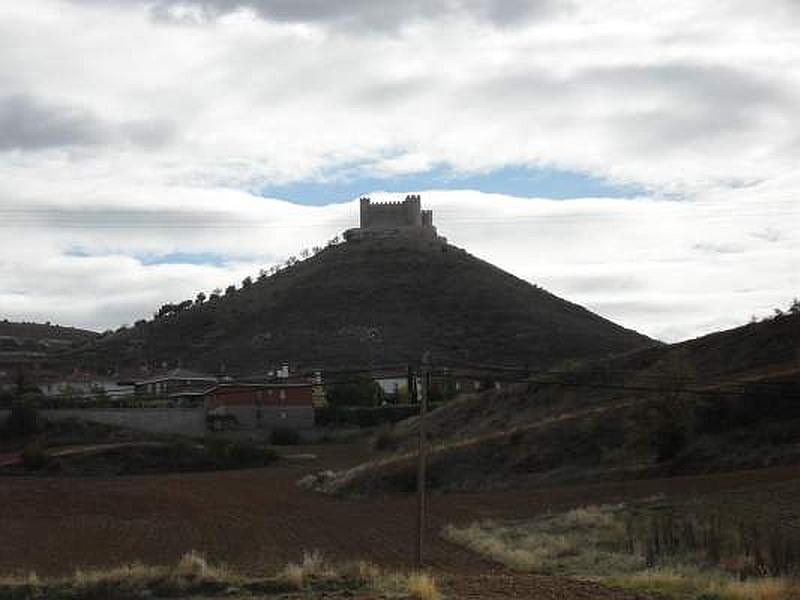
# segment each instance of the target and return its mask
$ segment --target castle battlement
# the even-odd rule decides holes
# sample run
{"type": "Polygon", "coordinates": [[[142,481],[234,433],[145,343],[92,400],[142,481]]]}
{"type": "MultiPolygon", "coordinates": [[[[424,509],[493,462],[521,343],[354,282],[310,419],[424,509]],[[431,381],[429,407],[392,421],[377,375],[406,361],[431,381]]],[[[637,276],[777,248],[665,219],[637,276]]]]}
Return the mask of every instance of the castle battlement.
{"type": "Polygon", "coordinates": [[[444,240],[437,235],[437,231],[433,224],[433,214],[431,210],[421,210],[421,196],[417,194],[410,194],[402,201],[377,202],[373,203],[369,197],[360,197],[360,227],[345,231],[345,239],[349,241],[373,237],[388,237],[401,236],[425,238],[435,240],[444,240]]]}

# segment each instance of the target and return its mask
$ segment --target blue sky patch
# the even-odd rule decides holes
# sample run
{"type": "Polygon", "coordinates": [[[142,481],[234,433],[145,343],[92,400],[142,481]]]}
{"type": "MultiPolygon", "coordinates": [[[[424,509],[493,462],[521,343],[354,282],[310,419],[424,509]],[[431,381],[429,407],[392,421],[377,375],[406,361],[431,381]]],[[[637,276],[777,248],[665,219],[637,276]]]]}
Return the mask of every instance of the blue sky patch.
{"type": "Polygon", "coordinates": [[[166,264],[210,265],[220,267],[224,266],[228,262],[228,258],[220,254],[209,252],[175,252],[161,255],[141,255],[136,257],[142,264],[146,266],[166,264]]]}
{"type": "Polygon", "coordinates": [[[496,193],[519,197],[540,197],[562,199],[589,197],[631,198],[640,195],[644,192],[643,188],[633,185],[616,184],[584,173],[551,169],[538,169],[526,167],[507,167],[490,172],[479,174],[460,174],[444,168],[425,172],[388,178],[348,176],[327,176],[324,181],[303,181],[287,184],[261,187],[260,194],[266,197],[273,197],[308,205],[321,205],[349,201],[363,194],[378,191],[403,193],[431,189],[469,189],[487,193],[496,193]]]}
{"type": "MultiPolygon", "coordinates": [[[[145,254],[134,254],[133,257],[145,266],[168,264],[209,265],[219,267],[224,267],[230,260],[230,258],[218,253],[208,252],[172,252],[174,253],[158,254],[149,253],[145,254]]],[[[88,258],[104,255],[101,253],[91,253],[79,247],[73,247],[66,250],[65,255],[76,258],[88,258]]]]}

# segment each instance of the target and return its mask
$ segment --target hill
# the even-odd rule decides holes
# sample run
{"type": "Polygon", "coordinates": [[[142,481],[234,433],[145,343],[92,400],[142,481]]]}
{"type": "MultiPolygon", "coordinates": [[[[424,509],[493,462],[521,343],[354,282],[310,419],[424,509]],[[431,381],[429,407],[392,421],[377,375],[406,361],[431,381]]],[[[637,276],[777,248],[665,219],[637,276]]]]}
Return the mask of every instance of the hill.
{"type": "MultiPolygon", "coordinates": [[[[430,459],[431,486],[447,489],[548,485],[567,482],[633,478],[704,472],[800,463],[800,317],[797,313],[668,346],[654,347],[603,360],[589,361],[569,371],[539,373],[512,383],[503,389],[461,397],[431,413],[425,426],[434,447],[430,459]]],[[[396,445],[396,452],[319,483],[324,490],[354,493],[413,490],[418,421],[414,418],[397,425],[382,445],[396,445]]]]}
{"type": "Polygon", "coordinates": [[[96,332],[57,325],[23,322],[14,322],[3,319],[0,323],[0,352],[29,351],[39,351],[44,352],[62,349],[87,342],[98,336],[96,332]]]}
{"type": "Polygon", "coordinates": [[[160,316],[98,340],[70,358],[95,368],[111,368],[125,364],[179,364],[202,370],[241,373],[259,371],[287,361],[294,367],[358,367],[415,363],[428,350],[439,363],[461,360],[540,366],[554,365],[566,359],[604,356],[655,343],[651,340],[551,294],[445,243],[385,239],[343,243],[328,247],[317,254],[279,272],[200,303],[187,302],[162,308],[160,316]]]}

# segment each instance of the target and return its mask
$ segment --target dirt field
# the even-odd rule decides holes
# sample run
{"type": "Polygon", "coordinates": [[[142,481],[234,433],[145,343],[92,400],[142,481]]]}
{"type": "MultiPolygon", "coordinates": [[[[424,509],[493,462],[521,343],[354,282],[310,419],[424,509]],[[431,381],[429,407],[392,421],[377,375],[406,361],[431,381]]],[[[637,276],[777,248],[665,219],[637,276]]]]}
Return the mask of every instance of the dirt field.
{"type": "MultiPolygon", "coordinates": [[[[332,445],[296,450],[318,454],[320,460],[291,462],[255,470],[99,479],[0,478],[0,572],[67,573],[78,567],[111,565],[125,562],[170,563],[192,548],[206,554],[211,561],[227,563],[253,573],[267,573],[301,557],[304,550],[319,550],[334,560],[366,559],[389,567],[407,567],[414,556],[414,497],[394,498],[378,501],[337,499],[298,489],[294,481],[310,471],[353,464],[364,451],[356,446],[332,445]]],[[[721,491],[800,479],[800,466],[708,476],[624,482],[526,491],[500,491],[433,496],[430,501],[430,530],[427,559],[456,598],[529,597],[535,592],[538,598],[633,598],[623,593],[602,591],[597,586],[555,578],[513,575],[443,540],[437,533],[448,523],[466,523],[480,519],[524,518],[547,509],[652,496],[657,493],[680,494],[721,491]]]]}

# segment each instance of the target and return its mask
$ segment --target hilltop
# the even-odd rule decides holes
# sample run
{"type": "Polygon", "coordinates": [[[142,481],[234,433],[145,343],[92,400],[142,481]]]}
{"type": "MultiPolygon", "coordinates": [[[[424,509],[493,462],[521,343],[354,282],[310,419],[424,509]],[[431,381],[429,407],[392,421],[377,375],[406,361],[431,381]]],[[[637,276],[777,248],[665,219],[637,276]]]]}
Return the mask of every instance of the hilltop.
{"type": "MultiPolygon", "coordinates": [[[[431,485],[443,489],[555,485],[567,482],[623,479],[719,471],[800,463],[800,314],[792,314],[672,345],[653,347],[602,360],[587,361],[573,369],[535,374],[525,382],[511,383],[503,389],[463,396],[429,414],[426,430],[434,447],[430,460],[431,485]]],[[[324,490],[345,492],[406,491],[414,488],[417,418],[398,424],[383,445],[396,445],[396,452],[321,483],[324,490]]]]}
{"type": "Polygon", "coordinates": [[[333,245],[292,266],[200,303],[186,302],[160,316],[99,339],[68,359],[95,368],[111,368],[125,364],[180,364],[210,371],[247,372],[263,370],[268,366],[288,361],[295,367],[348,368],[417,362],[426,350],[441,364],[454,360],[547,366],[569,359],[598,357],[655,344],[651,339],[629,330],[518,278],[451,245],[438,241],[375,239],[333,245]]]}

